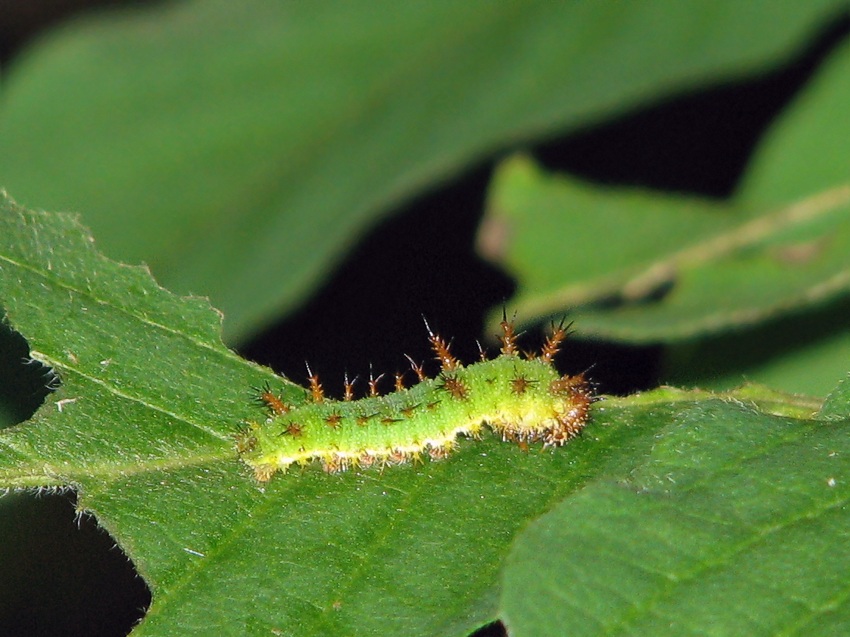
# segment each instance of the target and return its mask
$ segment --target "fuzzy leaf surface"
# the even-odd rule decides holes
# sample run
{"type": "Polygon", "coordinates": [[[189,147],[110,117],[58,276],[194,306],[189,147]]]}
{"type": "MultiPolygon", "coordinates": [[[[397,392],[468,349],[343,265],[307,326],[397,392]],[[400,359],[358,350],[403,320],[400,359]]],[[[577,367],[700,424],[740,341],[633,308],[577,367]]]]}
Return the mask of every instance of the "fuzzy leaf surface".
{"type": "Polygon", "coordinates": [[[846,403],[843,420],[804,421],[758,413],[740,402],[706,401],[666,417],[663,406],[655,414],[630,413],[631,426],[645,428],[647,417],[668,423],[655,430],[655,445],[624,480],[595,481],[534,522],[518,539],[507,562],[502,597],[503,616],[513,636],[578,635],[839,634],[850,616],[846,573],[850,565],[849,533],[850,465],[848,458],[846,403]]]}
{"type": "MultiPolygon", "coordinates": [[[[157,286],[144,269],[114,263],[97,254],[86,231],[69,215],[30,212],[6,200],[0,215],[0,297],[10,323],[28,339],[33,357],[52,366],[62,384],[32,420],[0,433],[0,484],[6,487],[73,486],[81,509],[94,514],[127,553],[154,592],[153,605],[133,635],[245,635],[275,631],[297,635],[462,635],[503,616],[512,623],[520,617],[507,600],[513,591],[510,573],[502,585],[502,567],[518,534],[537,519],[619,483],[686,499],[690,492],[665,491],[669,464],[684,488],[697,485],[706,471],[720,471],[731,484],[728,505],[740,513],[722,532],[750,534],[749,519],[774,515],[759,503],[759,465],[751,472],[740,457],[758,459],[781,443],[783,455],[798,451],[805,476],[826,461],[843,495],[843,442],[836,437],[813,450],[807,432],[822,431],[822,424],[805,420],[819,409],[818,402],[750,387],[725,396],[668,389],[599,403],[583,436],[558,451],[522,450],[486,435],[482,441],[466,441],[445,461],[327,475],[314,467],[277,477],[261,488],[238,460],[232,436],[241,420],[260,417],[249,399],[251,386],[274,381],[293,403],[303,398],[303,389],[277,381],[269,371],[239,359],[220,343],[219,318],[206,301],[177,297],[157,286]],[[839,459],[821,459],[832,448],[839,459]]],[[[811,511],[811,500],[800,495],[775,515],[811,511]]],[[[646,538],[667,531],[668,520],[641,519],[646,538]]],[[[770,596],[752,600],[769,607],[775,600],[770,596]]],[[[548,574],[548,586],[559,586],[555,574],[548,574]]],[[[708,551],[713,538],[703,536],[708,551]]]]}

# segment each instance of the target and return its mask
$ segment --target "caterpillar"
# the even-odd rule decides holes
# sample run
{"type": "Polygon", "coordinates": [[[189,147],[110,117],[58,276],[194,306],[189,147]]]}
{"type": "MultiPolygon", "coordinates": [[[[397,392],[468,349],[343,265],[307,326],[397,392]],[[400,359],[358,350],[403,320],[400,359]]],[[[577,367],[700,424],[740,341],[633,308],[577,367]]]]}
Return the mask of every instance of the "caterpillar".
{"type": "Polygon", "coordinates": [[[435,378],[427,378],[422,366],[407,357],[419,383],[405,388],[402,374],[396,374],[394,392],[380,396],[377,378],[369,377],[369,396],[354,400],[353,384],[346,375],[343,400],[327,398],[318,376],[307,367],[311,402],[296,406],[288,404],[267,386],[257,390],[257,397],[268,413],[264,422],[249,422],[237,436],[237,451],[259,482],[268,482],[277,471],[285,472],[294,462],[303,465],[318,460],[326,472],[334,473],[355,467],[396,465],[427,456],[434,460],[444,458],[456,447],[458,435],[479,438],[485,425],[506,440],[525,446],[542,440],[544,447],[559,447],[579,434],[587,422],[593,394],[583,375],[560,375],[552,363],[569,331],[562,324],[553,326],[539,354],[523,354],[518,347],[514,323],[505,317],[501,323],[500,354],[489,360],[482,348],[481,361],[465,366],[450,352],[450,343],[432,331],[426,320],[429,342],[441,369],[435,378]]]}

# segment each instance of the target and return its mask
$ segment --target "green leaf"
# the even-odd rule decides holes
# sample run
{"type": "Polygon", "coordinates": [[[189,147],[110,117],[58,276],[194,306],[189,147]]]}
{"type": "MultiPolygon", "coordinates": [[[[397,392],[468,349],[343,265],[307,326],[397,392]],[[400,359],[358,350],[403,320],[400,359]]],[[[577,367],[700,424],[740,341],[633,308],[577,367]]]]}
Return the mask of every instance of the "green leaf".
{"type": "MultiPolygon", "coordinates": [[[[677,347],[668,358],[666,381],[676,383],[696,383],[702,386],[724,388],[737,384],[745,377],[789,390],[825,395],[847,368],[850,339],[846,318],[849,306],[845,294],[842,300],[801,316],[792,316],[752,330],[677,347]]],[[[832,187],[850,182],[850,156],[843,142],[850,133],[850,120],[843,106],[849,98],[848,67],[850,63],[850,46],[846,44],[836,49],[774,124],[757,150],[736,197],[743,205],[768,208],[779,207],[820,189],[832,187]]]]}
{"type": "Polygon", "coordinates": [[[169,288],[208,295],[226,312],[228,341],[243,337],[303,300],[363,231],[392,206],[502,148],[560,133],[709,81],[743,75],[784,59],[844,2],[747,2],[696,0],[658,4],[518,2],[482,3],[272,3],[256,1],[237,3],[203,1],[172,3],[80,21],[41,41],[10,70],[0,108],[0,170],[4,186],[30,207],[82,211],[108,253],[129,262],[146,261],[169,288]]]}
{"type": "Polygon", "coordinates": [[[790,634],[825,635],[841,633],[850,612],[846,592],[846,574],[850,564],[848,537],[850,485],[847,421],[815,422],[765,416],[739,404],[715,401],[696,404],[672,417],[661,408],[652,415],[629,413],[630,426],[647,429],[660,419],[669,423],[656,430],[654,447],[622,481],[596,480],[535,522],[520,536],[507,562],[502,599],[504,619],[512,635],[621,635],[790,634]]]}
{"type": "Polygon", "coordinates": [[[848,369],[850,338],[846,318],[850,305],[845,299],[825,307],[774,321],[755,329],[725,334],[712,338],[678,344],[665,350],[663,382],[677,385],[698,386],[708,389],[727,390],[747,380],[765,384],[777,389],[825,397],[848,369]]]}
{"type": "Polygon", "coordinates": [[[832,53],[812,80],[782,114],[758,149],[737,196],[741,201],[762,206],[780,206],[818,191],[832,188],[850,182],[850,153],[844,141],[850,133],[850,116],[844,107],[850,99],[850,43],[846,42],[832,53]]]}
{"type": "Polygon", "coordinates": [[[819,413],[819,417],[828,420],[843,420],[850,417],[850,382],[846,375],[826,399],[819,413]]]}
{"type": "MultiPolygon", "coordinates": [[[[274,381],[295,402],[304,391],[235,356],[219,342],[219,318],[204,300],[179,298],[157,286],[143,268],[119,265],[100,256],[74,216],[29,212],[6,200],[0,210],[0,296],[11,324],[29,339],[32,357],[51,365],[62,384],[32,420],[0,433],[0,484],[7,487],[70,485],[79,493],[79,508],[93,513],[127,553],[154,592],[153,605],[134,635],[347,634],[459,635],[501,617],[520,631],[525,609],[512,599],[518,586],[530,590],[527,572],[541,557],[553,564],[571,564],[569,555],[587,556],[604,538],[632,550],[643,538],[687,541],[710,557],[726,557],[755,533],[796,518],[804,523],[793,540],[779,533],[784,544],[821,555],[828,547],[838,552],[827,576],[844,567],[845,550],[825,542],[847,525],[837,501],[845,492],[846,446],[840,424],[798,420],[817,412],[819,402],[749,387],[721,396],[667,389],[599,403],[583,436],[558,451],[524,450],[487,436],[481,441],[465,440],[447,460],[327,476],[314,466],[276,478],[261,488],[238,460],[232,436],[242,420],[260,417],[249,401],[250,386],[274,381]],[[543,540],[547,554],[522,554],[540,524],[577,506],[580,511],[575,533],[591,527],[596,533],[579,545],[543,540]],[[521,536],[502,585],[502,567],[516,537],[531,523],[527,536],[521,536]],[[699,514],[710,518],[698,536],[684,533],[700,526],[699,514]]],[[[738,598],[738,606],[775,612],[774,626],[788,621],[787,601],[770,591],[738,598]]],[[[646,568],[679,569],[682,561],[695,566],[703,557],[667,548],[646,553],[646,568]]],[[[613,560],[607,571],[630,593],[644,600],[668,580],[655,577],[640,591],[613,560]]],[[[570,589],[571,599],[621,607],[627,597],[592,598],[590,585],[570,589]]],[[[546,568],[537,585],[556,591],[559,575],[546,568]]],[[[831,580],[813,588],[814,602],[831,580]]]]}
{"type": "MultiPolygon", "coordinates": [[[[155,285],[143,268],[118,265],[96,254],[86,233],[72,216],[29,212],[7,201],[0,215],[0,296],[8,311],[7,319],[29,339],[32,357],[52,366],[62,383],[33,420],[0,433],[0,483],[9,488],[70,484],[79,492],[79,508],[92,512],[126,551],[154,592],[154,604],[136,634],[242,634],[274,629],[297,634],[452,634],[467,632],[495,618],[499,562],[523,520],[537,516],[570,484],[553,480],[572,464],[571,453],[524,455],[519,448],[492,440],[467,444],[448,462],[328,476],[313,468],[277,479],[261,489],[237,458],[233,436],[242,420],[263,417],[250,403],[250,387],[273,379],[271,372],[241,360],[224,348],[218,337],[219,318],[203,300],[178,298],[155,285]],[[528,475],[526,481],[515,483],[517,472],[528,475]]],[[[297,401],[304,390],[284,385],[288,400],[297,401]]]]}
{"type": "Polygon", "coordinates": [[[144,268],[116,265],[94,252],[90,239],[73,216],[30,213],[4,199],[0,227],[3,250],[0,265],[0,293],[11,324],[25,326],[33,358],[56,370],[62,383],[61,400],[54,401],[55,412],[35,419],[39,426],[18,427],[7,440],[11,454],[0,460],[0,471],[13,487],[76,483],[84,476],[103,475],[106,480],[144,469],[164,468],[185,461],[187,449],[201,462],[232,456],[233,415],[245,417],[251,413],[244,405],[249,385],[274,377],[271,372],[245,362],[220,344],[220,319],[204,299],[179,299],[158,287],[144,268]],[[144,423],[144,427],[115,427],[115,422],[144,423]],[[45,434],[52,429],[54,441],[42,449],[45,434]],[[222,390],[222,378],[231,380],[231,391],[222,390]],[[25,471],[20,463],[24,457],[33,461],[25,471]],[[81,420],[89,423],[85,428],[73,429],[81,420]],[[14,474],[6,473],[15,457],[14,474]]]}
{"type": "Polygon", "coordinates": [[[841,145],[849,120],[840,106],[846,101],[849,46],[838,47],[764,138],[736,196],[729,203],[703,202],[646,192],[597,188],[564,178],[549,177],[530,168],[523,176],[516,161],[507,163],[492,188],[490,213],[480,239],[483,252],[518,276],[520,315],[530,322],[578,306],[580,333],[636,342],[662,341],[668,344],[662,379],[724,390],[749,379],[792,391],[824,395],[847,367],[847,289],[850,276],[846,261],[848,229],[846,206],[826,207],[807,220],[804,215],[783,227],[782,216],[823,197],[847,192],[848,154],[841,145]],[[746,230],[766,224],[749,242],[746,230]],[[730,250],[722,251],[724,237],[730,250]]]}
{"type": "Polygon", "coordinates": [[[841,185],[782,208],[740,208],[686,198],[632,190],[596,188],[562,176],[547,175],[526,158],[514,158],[503,164],[492,185],[488,216],[478,238],[482,253],[517,274],[518,294],[513,303],[523,321],[532,321],[576,307],[582,334],[639,342],[671,341],[749,325],[846,294],[850,286],[850,186],[841,185]]]}
{"type": "MultiPolygon", "coordinates": [[[[71,484],[79,493],[79,508],[92,512],[129,555],[154,592],[154,603],[136,634],[241,634],[274,630],[299,634],[458,634],[493,619],[500,559],[523,520],[543,512],[556,491],[566,489],[545,474],[562,471],[572,462],[569,453],[527,457],[518,449],[492,440],[467,446],[449,462],[338,476],[326,476],[314,468],[276,480],[261,490],[238,460],[232,435],[242,420],[261,416],[249,403],[249,388],[272,379],[271,373],[238,359],[221,345],[217,332],[219,319],[204,300],[181,299],[157,287],[143,269],[113,264],[92,250],[91,239],[71,216],[28,212],[7,201],[0,216],[0,297],[8,309],[8,319],[28,336],[33,357],[52,366],[63,384],[34,419],[0,434],[0,482],[8,488],[71,484]],[[516,472],[534,471],[526,482],[511,486],[516,472]]],[[[304,391],[288,386],[291,401],[304,391]]]]}

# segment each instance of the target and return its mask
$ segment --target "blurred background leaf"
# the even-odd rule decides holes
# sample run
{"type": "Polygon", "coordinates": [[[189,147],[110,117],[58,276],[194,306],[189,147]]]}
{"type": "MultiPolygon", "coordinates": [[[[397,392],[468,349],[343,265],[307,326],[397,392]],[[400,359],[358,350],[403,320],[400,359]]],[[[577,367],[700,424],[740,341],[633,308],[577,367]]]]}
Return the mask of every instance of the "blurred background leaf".
{"type": "MultiPolygon", "coordinates": [[[[749,211],[676,197],[589,187],[562,179],[547,178],[526,161],[516,160],[505,164],[494,182],[490,212],[479,238],[482,251],[517,274],[519,293],[514,302],[518,313],[530,322],[573,307],[591,306],[578,312],[584,334],[633,342],[674,340],[732,329],[843,295],[850,289],[850,184],[839,184],[779,210],[749,211]]],[[[501,314],[490,322],[495,328],[501,314]]]]}
{"type": "MultiPolygon", "coordinates": [[[[629,342],[674,342],[666,352],[665,381],[727,388],[739,384],[745,377],[789,390],[825,395],[850,356],[850,339],[845,319],[850,279],[850,152],[843,142],[850,120],[844,108],[850,89],[850,46],[838,46],[822,69],[773,126],[732,198],[722,203],[642,190],[620,190],[583,184],[565,176],[547,176],[520,159],[505,162],[493,182],[487,217],[479,235],[481,253],[510,270],[518,280],[517,310],[528,323],[575,307],[583,335],[629,342]],[[743,332],[757,326],[761,329],[760,339],[743,332]]],[[[497,323],[499,314],[492,312],[489,325],[497,323]]]]}
{"type": "Polygon", "coordinates": [[[64,27],[16,60],[6,78],[0,118],[0,171],[3,185],[25,206],[82,212],[107,254],[127,262],[146,261],[163,284],[176,291],[208,295],[225,314],[229,341],[242,338],[299,304],[364,231],[392,206],[493,152],[573,129],[703,83],[752,73],[787,57],[839,3],[713,2],[695,1],[644,5],[596,3],[288,3],[203,1],[163,3],[141,11],[108,14],[64,27]]]}

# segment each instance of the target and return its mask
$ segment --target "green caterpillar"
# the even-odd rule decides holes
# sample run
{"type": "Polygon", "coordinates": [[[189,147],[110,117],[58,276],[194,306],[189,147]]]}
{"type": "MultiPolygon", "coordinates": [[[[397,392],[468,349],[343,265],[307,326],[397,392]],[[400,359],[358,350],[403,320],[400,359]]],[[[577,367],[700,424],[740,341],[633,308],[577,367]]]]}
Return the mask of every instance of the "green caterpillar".
{"type": "Polygon", "coordinates": [[[560,446],[580,433],[587,421],[593,397],[590,387],[582,375],[559,375],[552,362],[568,332],[562,325],[554,326],[539,355],[522,357],[518,349],[513,323],[503,319],[500,356],[470,365],[464,367],[451,353],[447,342],[428,328],[430,344],[442,368],[437,378],[427,379],[420,365],[410,362],[420,382],[407,389],[397,374],[395,392],[377,396],[377,380],[370,379],[370,396],[354,401],[352,385],[346,378],[344,401],[325,398],[319,379],[308,370],[313,402],[298,406],[287,405],[267,387],[258,396],[270,413],[264,423],[251,423],[237,436],[237,446],[242,459],[252,468],[257,481],[266,482],[279,470],[284,471],[293,463],[303,465],[318,459],[327,472],[339,472],[350,468],[403,463],[427,454],[434,460],[445,457],[454,447],[459,434],[478,438],[485,424],[505,440],[526,444],[541,440],[545,446],[560,446]]]}

